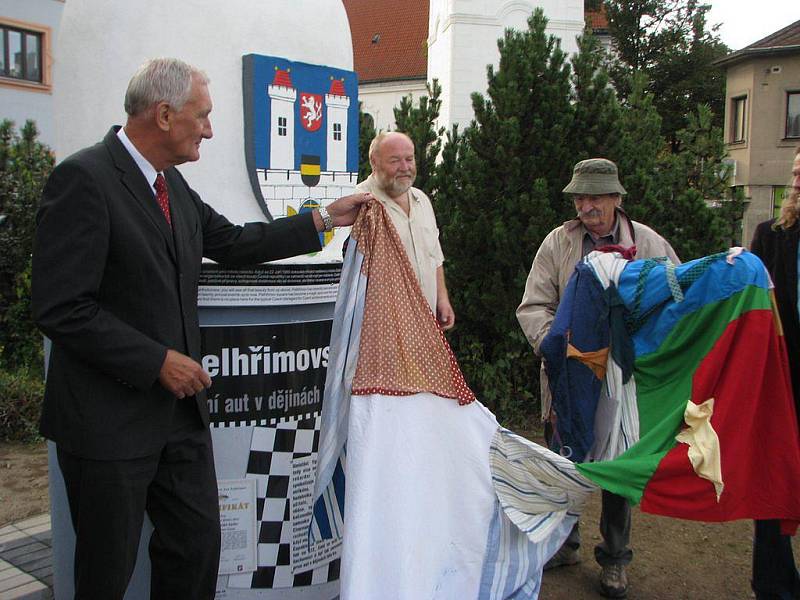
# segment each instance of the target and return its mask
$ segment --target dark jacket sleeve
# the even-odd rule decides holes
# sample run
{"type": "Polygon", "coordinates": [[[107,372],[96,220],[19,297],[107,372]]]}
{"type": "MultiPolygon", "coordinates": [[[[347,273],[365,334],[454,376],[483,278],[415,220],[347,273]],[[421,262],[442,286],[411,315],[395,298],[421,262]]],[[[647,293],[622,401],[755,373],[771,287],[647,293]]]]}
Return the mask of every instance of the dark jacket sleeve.
{"type": "Polygon", "coordinates": [[[315,252],[321,249],[320,239],[310,212],[275,220],[271,223],[248,223],[242,226],[233,224],[200,199],[199,195],[191,189],[181,175],[175,170],[191,197],[200,218],[203,240],[203,256],[225,265],[234,266],[250,265],[315,252]]]}
{"type": "Polygon", "coordinates": [[[33,316],[41,331],[56,344],[86,363],[114,378],[144,390],[148,389],[158,377],[167,349],[105,309],[99,301],[105,271],[111,233],[108,206],[92,172],[76,161],[65,161],[56,167],[45,186],[38,214],[33,256],[32,295],[33,316]]]}
{"type": "Polygon", "coordinates": [[[771,231],[771,227],[774,220],[770,220],[759,224],[756,228],[750,246],[750,251],[760,258],[770,272],[773,270],[772,259],[773,253],[769,250],[770,241],[775,235],[770,235],[771,231]]]}

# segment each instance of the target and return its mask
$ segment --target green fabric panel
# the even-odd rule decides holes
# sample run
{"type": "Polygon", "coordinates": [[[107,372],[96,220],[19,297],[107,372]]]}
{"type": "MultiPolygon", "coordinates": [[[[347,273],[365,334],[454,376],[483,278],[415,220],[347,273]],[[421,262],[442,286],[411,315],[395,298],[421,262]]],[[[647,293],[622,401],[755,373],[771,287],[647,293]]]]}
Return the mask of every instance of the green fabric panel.
{"type": "Polygon", "coordinates": [[[676,445],[675,437],[682,425],[686,404],[690,399],[694,372],[731,322],[749,310],[772,309],[767,289],[756,286],[749,286],[727,299],[707,305],[681,319],[666,338],[657,351],[640,357],[636,360],[634,377],[637,389],[637,401],[640,424],[640,441],[615,460],[576,465],[578,470],[603,488],[628,498],[631,503],[639,504],[646,486],[664,455],[676,445]]]}

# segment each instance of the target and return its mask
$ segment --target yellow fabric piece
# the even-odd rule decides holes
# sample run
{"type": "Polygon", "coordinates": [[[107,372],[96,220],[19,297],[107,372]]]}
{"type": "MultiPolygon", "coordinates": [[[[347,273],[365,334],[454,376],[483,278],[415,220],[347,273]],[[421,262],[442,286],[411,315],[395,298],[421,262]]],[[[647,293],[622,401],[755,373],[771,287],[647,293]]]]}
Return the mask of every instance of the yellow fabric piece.
{"type": "Polygon", "coordinates": [[[710,398],[699,405],[689,400],[683,417],[688,427],[676,435],[676,440],[689,445],[688,456],[697,475],[710,481],[714,486],[718,502],[725,487],[722,479],[720,449],[719,439],[710,422],[713,412],[714,398],[710,398]]]}
{"type": "Polygon", "coordinates": [[[567,358],[575,358],[591,369],[594,374],[599,380],[603,380],[605,377],[608,358],[609,348],[605,348],[600,350],[588,352],[582,352],[568,342],[567,347],[567,358]]]}

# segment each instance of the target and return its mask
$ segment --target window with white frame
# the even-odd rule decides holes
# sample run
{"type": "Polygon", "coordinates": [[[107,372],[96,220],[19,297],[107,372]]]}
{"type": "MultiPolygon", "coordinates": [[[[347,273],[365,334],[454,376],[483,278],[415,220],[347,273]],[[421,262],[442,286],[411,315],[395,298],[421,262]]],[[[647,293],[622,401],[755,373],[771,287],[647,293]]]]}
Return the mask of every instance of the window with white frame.
{"type": "Polygon", "coordinates": [[[731,122],[730,143],[744,142],[746,138],[747,118],[746,119],[747,96],[732,98],[731,105],[731,122]]]}
{"type": "Polygon", "coordinates": [[[787,92],[786,124],[785,137],[788,138],[800,138],[800,91],[787,92]]]}
{"type": "Polygon", "coordinates": [[[341,141],[342,139],[342,124],[340,123],[334,123],[333,126],[333,137],[334,141],[341,141]]]}
{"type": "Polygon", "coordinates": [[[278,119],[278,136],[287,136],[287,118],[279,116],[278,119]]]}

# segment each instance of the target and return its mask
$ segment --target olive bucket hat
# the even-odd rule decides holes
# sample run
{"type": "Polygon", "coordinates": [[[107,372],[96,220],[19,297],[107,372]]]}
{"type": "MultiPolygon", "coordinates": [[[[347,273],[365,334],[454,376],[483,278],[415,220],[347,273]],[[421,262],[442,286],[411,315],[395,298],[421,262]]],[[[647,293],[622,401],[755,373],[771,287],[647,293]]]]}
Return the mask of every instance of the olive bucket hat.
{"type": "Polygon", "coordinates": [[[619,181],[617,165],[608,159],[600,158],[591,158],[577,163],[573,170],[573,176],[570,182],[562,191],[567,194],[580,195],[599,195],[619,193],[623,195],[627,193],[619,181]]]}

